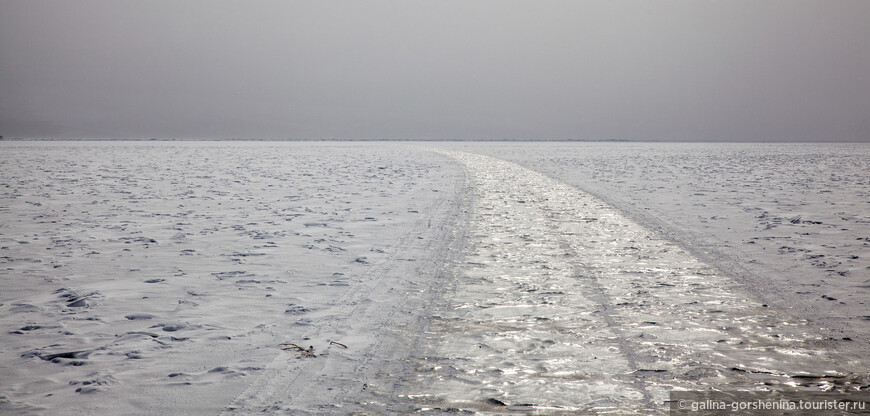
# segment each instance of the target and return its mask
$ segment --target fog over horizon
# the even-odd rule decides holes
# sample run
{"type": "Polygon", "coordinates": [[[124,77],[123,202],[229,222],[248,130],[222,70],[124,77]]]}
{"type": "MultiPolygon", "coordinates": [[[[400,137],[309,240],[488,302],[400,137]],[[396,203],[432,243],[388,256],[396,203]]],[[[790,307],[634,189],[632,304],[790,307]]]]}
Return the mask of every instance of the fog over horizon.
{"type": "Polygon", "coordinates": [[[635,0],[589,1],[582,0],[298,1],[157,0],[144,2],[104,0],[0,0],[0,136],[58,138],[508,139],[799,141],[870,141],[870,2],[863,0],[635,0]]]}

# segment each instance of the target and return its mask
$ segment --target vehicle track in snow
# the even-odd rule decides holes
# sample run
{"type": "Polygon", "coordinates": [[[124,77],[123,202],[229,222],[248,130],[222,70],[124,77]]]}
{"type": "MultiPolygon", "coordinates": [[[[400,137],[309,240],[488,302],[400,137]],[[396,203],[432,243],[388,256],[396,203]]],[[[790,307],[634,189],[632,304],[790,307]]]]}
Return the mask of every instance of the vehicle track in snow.
{"type": "Polygon", "coordinates": [[[399,409],[408,409],[407,400],[396,396],[396,391],[406,376],[414,373],[408,358],[414,355],[429,319],[430,312],[444,291],[445,269],[460,252],[465,224],[456,224],[465,218],[465,204],[460,198],[467,193],[461,190],[464,180],[459,173],[451,177],[450,192],[434,200],[423,212],[427,214],[396,241],[381,260],[377,262],[328,307],[306,314],[309,319],[301,347],[314,346],[314,356],[306,356],[296,351],[282,351],[275,345],[275,356],[256,379],[249,383],[246,389],[226,405],[221,415],[262,415],[383,414],[399,409]]]}

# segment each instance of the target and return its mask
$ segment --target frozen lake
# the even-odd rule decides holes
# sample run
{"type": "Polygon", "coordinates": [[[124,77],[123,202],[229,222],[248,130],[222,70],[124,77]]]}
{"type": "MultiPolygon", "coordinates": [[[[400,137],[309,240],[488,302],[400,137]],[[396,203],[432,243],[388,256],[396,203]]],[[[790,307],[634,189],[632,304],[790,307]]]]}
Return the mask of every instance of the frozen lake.
{"type": "Polygon", "coordinates": [[[0,329],[3,333],[0,367],[0,412],[16,414],[314,414],[451,413],[459,409],[479,413],[666,413],[667,392],[674,388],[852,390],[867,385],[870,333],[870,145],[553,143],[241,142],[0,142],[0,329]]]}

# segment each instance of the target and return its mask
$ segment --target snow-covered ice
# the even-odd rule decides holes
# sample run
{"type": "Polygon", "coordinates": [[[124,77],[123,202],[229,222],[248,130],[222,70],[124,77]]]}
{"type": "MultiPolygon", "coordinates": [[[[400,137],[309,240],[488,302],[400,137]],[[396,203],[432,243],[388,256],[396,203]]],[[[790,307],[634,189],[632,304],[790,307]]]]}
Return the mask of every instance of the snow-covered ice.
{"type": "Polygon", "coordinates": [[[867,389],[870,312],[867,307],[870,236],[870,145],[546,143],[107,142],[5,142],[0,147],[0,411],[5,414],[429,414],[465,410],[480,413],[663,413],[671,389],[867,389]]]}
{"type": "Polygon", "coordinates": [[[2,143],[0,234],[0,324],[3,349],[0,353],[0,408],[3,413],[46,414],[217,414],[226,409],[307,409],[320,414],[320,406],[341,403],[344,395],[361,390],[368,377],[412,343],[391,334],[405,327],[412,334],[419,320],[442,264],[458,205],[451,202],[463,176],[445,156],[404,146],[292,143],[40,143],[2,143]],[[329,358],[298,360],[295,351],[282,351],[280,343],[297,343],[329,358]]]}

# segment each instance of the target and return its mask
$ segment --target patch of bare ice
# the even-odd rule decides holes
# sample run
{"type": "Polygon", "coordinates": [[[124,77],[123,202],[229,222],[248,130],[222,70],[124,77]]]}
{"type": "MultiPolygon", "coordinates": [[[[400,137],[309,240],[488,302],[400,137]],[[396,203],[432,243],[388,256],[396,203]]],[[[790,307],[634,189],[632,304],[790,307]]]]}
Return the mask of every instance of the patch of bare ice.
{"type": "Polygon", "coordinates": [[[515,164],[481,155],[444,151],[464,165],[473,194],[467,255],[455,268],[457,276],[446,307],[437,312],[427,337],[430,348],[420,359],[416,381],[406,394],[416,402],[419,414],[440,414],[462,410],[485,414],[523,413],[548,414],[581,413],[620,414],[665,413],[669,390],[798,388],[816,390],[832,388],[853,389],[866,383],[866,363],[859,357],[839,350],[805,322],[766,307],[733,280],[666,239],[647,230],[602,201],[564,183],[515,164]]]}
{"type": "Polygon", "coordinates": [[[867,355],[870,348],[870,204],[870,144],[860,143],[561,143],[451,143],[449,147],[509,160],[598,196],[635,220],[674,241],[698,257],[733,276],[764,303],[811,322],[826,335],[867,355]]]}

